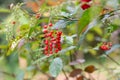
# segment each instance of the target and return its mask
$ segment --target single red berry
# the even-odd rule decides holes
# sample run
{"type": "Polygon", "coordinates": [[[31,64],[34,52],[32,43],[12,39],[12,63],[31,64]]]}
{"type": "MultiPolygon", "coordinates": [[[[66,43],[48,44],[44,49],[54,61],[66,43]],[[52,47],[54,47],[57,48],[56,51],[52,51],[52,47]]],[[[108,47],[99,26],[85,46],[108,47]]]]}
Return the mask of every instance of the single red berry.
{"type": "Polygon", "coordinates": [[[58,47],[59,52],[61,49],[61,47],[58,47]]]}
{"type": "Polygon", "coordinates": [[[44,46],[46,47],[43,49],[47,51],[48,50],[48,46],[44,46]]]}
{"type": "Polygon", "coordinates": [[[51,52],[50,50],[50,54],[53,54],[52,50],[51,52]]]}
{"type": "Polygon", "coordinates": [[[60,31],[59,30],[58,35],[61,35],[62,33],[62,31],[60,31]]]}
{"type": "Polygon", "coordinates": [[[16,24],[15,20],[14,22],[13,20],[12,24],[16,24]]]}
{"type": "Polygon", "coordinates": [[[48,44],[48,40],[45,40],[44,42],[47,46],[48,44]]]}
{"type": "Polygon", "coordinates": [[[43,32],[46,33],[49,31],[47,29],[43,29],[43,32]]]}
{"type": "Polygon", "coordinates": [[[57,43],[57,46],[60,47],[62,45],[59,43],[57,43]]]}
{"type": "Polygon", "coordinates": [[[58,38],[56,41],[59,45],[60,41],[58,38]]]}
{"type": "Polygon", "coordinates": [[[51,41],[55,41],[57,39],[53,38],[52,37],[51,41]]]}
{"type": "Polygon", "coordinates": [[[84,10],[87,9],[91,7],[89,4],[84,4],[80,7],[84,10]]]}
{"type": "Polygon", "coordinates": [[[105,51],[109,49],[108,46],[104,45],[103,45],[99,47],[101,48],[100,49],[105,51]]]}
{"type": "Polygon", "coordinates": [[[58,35],[56,39],[60,41],[61,40],[61,36],[60,38],[58,35]]]}
{"type": "Polygon", "coordinates": [[[48,36],[51,37],[52,35],[52,33],[49,33],[48,36]]]}
{"type": "Polygon", "coordinates": [[[44,25],[43,28],[45,29],[49,26],[46,25],[44,25]]]}
{"type": "Polygon", "coordinates": [[[49,50],[52,51],[54,49],[51,47],[49,47],[49,50]]]}
{"type": "Polygon", "coordinates": [[[51,41],[55,44],[58,42],[55,41],[51,41]]]}
{"type": "Polygon", "coordinates": [[[51,48],[53,45],[52,43],[49,44],[51,48]]]}
{"type": "Polygon", "coordinates": [[[55,53],[58,53],[59,50],[57,49],[56,48],[55,53]]]}
{"type": "Polygon", "coordinates": [[[54,25],[51,23],[49,23],[49,26],[52,27],[54,25]]]}
{"type": "Polygon", "coordinates": [[[92,0],[81,0],[81,2],[90,2],[92,0]]]}

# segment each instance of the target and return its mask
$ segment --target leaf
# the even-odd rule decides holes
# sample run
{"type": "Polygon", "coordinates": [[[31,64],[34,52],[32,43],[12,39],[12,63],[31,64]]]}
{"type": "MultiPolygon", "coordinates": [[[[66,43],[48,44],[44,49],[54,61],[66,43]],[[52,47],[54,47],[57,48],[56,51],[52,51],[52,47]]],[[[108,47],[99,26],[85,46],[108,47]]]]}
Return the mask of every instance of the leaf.
{"type": "Polygon", "coordinates": [[[80,46],[80,45],[84,39],[88,31],[92,28],[97,24],[99,23],[100,19],[101,16],[97,16],[99,15],[101,11],[101,7],[91,7],[91,8],[86,10],[81,17],[78,23],[79,24],[80,24],[78,28],[78,34],[83,33],[81,32],[85,32],[81,35],[80,35],[77,47],[78,49],[80,46]],[[95,13],[92,12],[96,11],[95,12],[95,13]]]}
{"type": "Polygon", "coordinates": [[[82,69],[74,69],[70,74],[69,76],[72,77],[76,77],[76,76],[81,74],[82,73],[82,69]]]}
{"type": "Polygon", "coordinates": [[[65,36],[66,44],[73,44],[73,38],[70,36],[65,36]]]}
{"type": "Polygon", "coordinates": [[[94,65],[90,65],[88,66],[83,70],[88,73],[93,73],[96,69],[94,65]]]}
{"type": "Polygon", "coordinates": [[[87,33],[91,28],[96,27],[94,26],[100,22],[98,21],[99,19],[100,18],[96,19],[95,19],[90,23],[88,24],[87,28],[83,34],[79,37],[79,39],[77,47],[78,49],[80,46],[80,45],[84,39],[87,33]]]}
{"type": "Polygon", "coordinates": [[[55,58],[50,65],[49,70],[49,71],[51,75],[51,76],[55,77],[59,76],[58,75],[61,71],[63,67],[63,63],[61,59],[59,58],[55,58]]]}
{"type": "Polygon", "coordinates": [[[84,80],[84,76],[80,76],[76,79],[79,80],[84,80]]]}
{"type": "Polygon", "coordinates": [[[16,80],[24,80],[24,78],[25,72],[21,70],[19,70],[19,73],[17,75],[16,80]]]}
{"type": "Polygon", "coordinates": [[[91,7],[91,8],[86,10],[81,17],[78,23],[79,24],[80,24],[78,28],[79,32],[78,30],[78,33],[81,33],[90,22],[94,20],[93,19],[97,18],[101,11],[101,8],[97,6],[98,7],[91,7]]]}
{"type": "Polygon", "coordinates": [[[52,29],[56,29],[65,28],[67,24],[67,21],[64,20],[60,20],[53,25],[52,29]]]}

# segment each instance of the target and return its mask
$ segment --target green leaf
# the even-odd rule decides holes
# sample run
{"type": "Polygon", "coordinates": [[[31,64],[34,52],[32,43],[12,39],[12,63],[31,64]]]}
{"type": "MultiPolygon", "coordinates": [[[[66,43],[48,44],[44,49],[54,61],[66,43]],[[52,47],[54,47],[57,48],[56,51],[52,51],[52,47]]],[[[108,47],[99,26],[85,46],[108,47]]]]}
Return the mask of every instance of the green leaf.
{"type": "Polygon", "coordinates": [[[57,77],[58,75],[61,71],[63,67],[63,63],[61,59],[62,58],[55,58],[50,65],[49,70],[50,74],[54,77],[57,77]]]}
{"type": "Polygon", "coordinates": [[[17,75],[16,80],[24,80],[24,78],[25,72],[21,70],[19,70],[19,73],[17,75]]]}
{"type": "Polygon", "coordinates": [[[79,48],[87,33],[91,28],[95,27],[95,25],[99,23],[99,18],[94,20],[90,23],[89,22],[89,26],[88,24],[86,31],[79,37],[79,39],[78,43],[77,48],[79,48]]]}
{"type": "Polygon", "coordinates": [[[79,29],[78,33],[80,34],[87,26],[91,21],[97,17],[98,17],[99,13],[100,15],[101,9],[100,7],[91,7],[91,8],[85,11],[81,17],[78,23],[79,24],[78,31],[79,29]]]}
{"type": "Polygon", "coordinates": [[[63,20],[59,20],[59,21],[55,23],[55,25],[51,28],[54,29],[65,28],[67,24],[67,21],[63,20]]]}
{"type": "Polygon", "coordinates": [[[73,44],[73,38],[70,36],[65,36],[65,40],[67,44],[73,44]]]}

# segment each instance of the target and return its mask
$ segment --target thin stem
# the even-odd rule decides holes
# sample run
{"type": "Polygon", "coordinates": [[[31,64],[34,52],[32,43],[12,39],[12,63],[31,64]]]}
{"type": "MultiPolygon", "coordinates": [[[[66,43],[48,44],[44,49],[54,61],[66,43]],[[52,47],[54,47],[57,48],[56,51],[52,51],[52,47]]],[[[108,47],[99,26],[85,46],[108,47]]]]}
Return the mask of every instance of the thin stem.
{"type": "Polygon", "coordinates": [[[16,77],[15,74],[11,74],[7,72],[1,71],[0,72],[1,73],[2,73],[6,75],[10,76],[14,78],[16,77]]]}
{"type": "Polygon", "coordinates": [[[69,79],[67,75],[64,70],[63,68],[62,71],[64,74],[67,80],[69,80],[69,79]]]}
{"type": "Polygon", "coordinates": [[[120,66],[120,64],[115,60],[109,56],[110,55],[105,54],[106,56],[118,65],[120,66]]]}

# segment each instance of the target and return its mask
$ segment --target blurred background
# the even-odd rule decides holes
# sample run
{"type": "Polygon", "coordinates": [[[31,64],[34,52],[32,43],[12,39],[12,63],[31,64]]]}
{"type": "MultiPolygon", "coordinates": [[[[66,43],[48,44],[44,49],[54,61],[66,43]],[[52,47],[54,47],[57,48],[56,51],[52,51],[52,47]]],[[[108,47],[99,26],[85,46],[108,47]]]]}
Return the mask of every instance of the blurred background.
{"type": "MultiPolygon", "coordinates": [[[[44,8],[52,6],[56,6],[62,4],[63,2],[70,1],[77,1],[75,0],[0,0],[0,76],[0,80],[55,80],[48,74],[44,73],[45,72],[47,72],[48,68],[48,64],[47,62],[40,67],[44,70],[43,71],[42,75],[41,73],[37,73],[34,66],[27,66],[30,64],[29,59],[27,61],[26,56],[26,55],[23,55],[19,57],[15,55],[5,56],[4,58],[4,53],[5,53],[9,50],[9,46],[7,41],[6,38],[6,34],[3,33],[2,30],[4,26],[2,25],[1,24],[4,24],[1,22],[5,22],[5,21],[9,16],[11,14],[11,10],[10,8],[18,3],[24,3],[26,4],[22,6],[22,9],[28,10],[29,14],[33,14],[37,13],[40,8],[44,8]],[[15,79],[14,78],[17,74],[17,78],[15,79]],[[19,65],[20,69],[17,68],[19,65]],[[30,77],[33,76],[32,78],[30,77]],[[49,79],[47,78],[50,77],[49,79]]],[[[113,29],[112,34],[108,37],[105,36],[106,32],[105,26],[107,26],[101,23],[97,25],[88,32],[83,43],[80,53],[83,54],[86,62],[85,63],[82,67],[82,68],[87,65],[92,64],[96,65],[99,69],[99,70],[92,74],[94,76],[95,80],[120,80],[120,67],[118,66],[112,61],[110,59],[103,56],[101,58],[97,58],[100,56],[96,54],[101,54],[102,52],[103,51],[99,51],[92,49],[90,49],[96,47],[96,44],[101,42],[102,41],[111,41],[115,47],[113,48],[114,50],[107,53],[113,53],[109,55],[111,56],[111,57],[119,62],[120,58],[120,35],[120,15],[118,14],[118,15],[111,17],[110,16],[110,20],[114,20],[112,22],[113,29]],[[96,63],[96,59],[98,59],[99,63],[96,63]],[[109,74],[109,79],[108,77],[109,74]],[[104,63],[105,61],[105,65],[104,63]],[[117,74],[117,78],[116,76],[117,74]]],[[[120,0],[93,0],[95,6],[98,5],[102,6],[102,10],[100,14],[104,14],[120,7],[120,0]]],[[[66,28],[65,30],[69,32],[71,34],[75,32],[74,26],[75,28],[76,24],[73,23],[73,25],[70,25],[71,28],[66,28]]],[[[57,80],[65,80],[65,77],[63,73],[61,73],[57,78],[57,80]]],[[[69,75],[70,70],[71,72],[71,68],[67,66],[66,65],[65,69],[68,73],[67,75],[69,75]]],[[[91,16],[92,14],[97,11],[92,10],[88,16],[84,18],[91,18],[91,16]]],[[[81,64],[77,65],[74,62],[77,60],[73,60],[73,65],[74,63],[76,66],[74,67],[79,68],[81,64]]],[[[63,60],[68,59],[68,56],[61,56],[65,59],[63,60]]],[[[28,54],[23,49],[23,53],[24,52],[27,54],[27,58],[29,58],[28,54]]],[[[79,56],[74,55],[76,59],[76,56],[79,60],[79,56]]],[[[71,80],[75,80],[77,79],[71,78],[69,79],[71,80]]],[[[37,43],[37,42],[32,46],[35,47],[37,43]]],[[[80,1],[81,0],[78,0],[78,4],[80,1]]],[[[119,14],[120,12],[118,9],[118,12],[119,14]]],[[[65,11],[64,8],[63,11],[65,11]]],[[[13,53],[17,54],[14,52],[13,52],[13,53]]],[[[83,23],[85,22],[84,20],[83,23]]],[[[27,47],[29,46],[28,44],[27,47]]]]}

